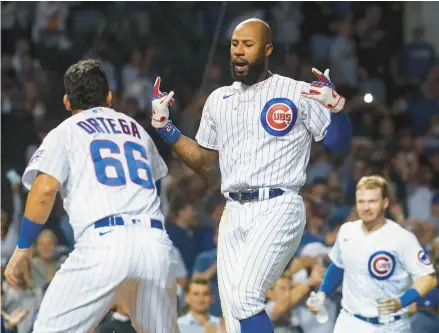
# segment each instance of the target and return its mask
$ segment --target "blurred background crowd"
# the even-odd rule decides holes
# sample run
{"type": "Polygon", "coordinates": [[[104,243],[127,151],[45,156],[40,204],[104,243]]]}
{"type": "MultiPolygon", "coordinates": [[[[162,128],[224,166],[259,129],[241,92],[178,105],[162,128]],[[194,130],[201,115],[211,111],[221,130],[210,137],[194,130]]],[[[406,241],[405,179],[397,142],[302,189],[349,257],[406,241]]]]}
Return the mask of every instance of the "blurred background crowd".
{"type": "MultiPolygon", "coordinates": [[[[425,22],[403,35],[407,8],[400,2],[196,2],[20,2],[2,1],[1,6],[1,160],[1,250],[2,272],[15,247],[26,195],[19,178],[32,155],[48,132],[69,116],[62,104],[62,76],[67,67],[80,59],[91,58],[100,60],[108,75],[114,98],[113,108],[137,119],[149,132],[168,164],[169,173],[161,182],[162,209],[167,217],[166,228],[173,242],[179,292],[180,332],[225,332],[222,321],[216,274],[216,246],[217,228],[225,202],[220,192],[219,168],[213,170],[208,183],[182,164],[150,127],[152,84],[159,73],[165,89],[175,90],[177,105],[172,108],[171,118],[186,136],[195,137],[206,97],[216,88],[231,83],[229,72],[229,38],[237,23],[249,17],[265,19],[272,26],[274,37],[274,53],[270,61],[271,71],[297,80],[314,81],[311,67],[331,69],[331,76],[339,93],[349,98],[348,110],[354,127],[354,138],[350,154],[337,158],[316,143],[312,150],[306,184],[302,189],[307,211],[307,225],[300,247],[284,274],[267,293],[267,307],[278,332],[331,333],[340,305],[340,292],[328,299],[329,322],[319,325],[303,304],[309,292],[319,285],[328,262],[327,255],[343,222],[356,219],[354,206],[356,182],[364,175],[380,174],[390,182],[394,191],[388,216],[413,232],[430,256],[439,273],[439,64],[437,60],[437,41],[426,39],[425,22]]],[[[74,238],[59,198],[44,231],[36,241],[33,268],[25,292],[14,291],[2,280],[2,319],[10,332],[30,333],[44,293],[55,273],[74,246],[74,238]]],[[[437,289],[412,307],[413,333],[439,332],[439,298],[437,289]]],[[[116,305],[98,327],[97,332],[134,332],[125,311],[116,305]]]]}

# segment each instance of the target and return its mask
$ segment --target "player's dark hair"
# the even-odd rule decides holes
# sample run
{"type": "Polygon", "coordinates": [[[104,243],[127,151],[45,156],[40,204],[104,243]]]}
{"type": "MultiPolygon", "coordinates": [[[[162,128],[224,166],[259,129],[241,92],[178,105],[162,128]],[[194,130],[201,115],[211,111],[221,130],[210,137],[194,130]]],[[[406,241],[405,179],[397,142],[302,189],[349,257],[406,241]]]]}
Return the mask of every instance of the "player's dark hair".
{"type": "Polygon", "coordinates": [[[99,106],[106,106],[106,102],[109,91],[109,84],[103,67],[97,60],[82,60],[70,66],[64,76],[64,83],[65,93],[69,100],[72,110],[84,110],[99,106]]]}
{"type": "Polygon", "coordinates": [[[204,285],[208,286],[210,291],[211,291],[211,286],[209,281],[208,280],[199,278],[200,279],[193,279],[188,282],[185,287],[185,292],[188,293],[192,284],[204,285]]]}

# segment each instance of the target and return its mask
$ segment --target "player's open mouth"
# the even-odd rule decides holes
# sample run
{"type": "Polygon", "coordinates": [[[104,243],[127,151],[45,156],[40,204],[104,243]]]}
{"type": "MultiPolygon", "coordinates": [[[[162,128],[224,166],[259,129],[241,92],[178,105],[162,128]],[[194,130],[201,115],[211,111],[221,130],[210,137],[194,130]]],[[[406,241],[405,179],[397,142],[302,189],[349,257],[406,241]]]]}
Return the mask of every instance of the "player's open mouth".
{"type": "Polygon", "coordinates": [[[237,72],[243,72],[247,70],[248,68],[248,64],[244,62],[238,62],[234,64],[235,70],[237,72]]]}

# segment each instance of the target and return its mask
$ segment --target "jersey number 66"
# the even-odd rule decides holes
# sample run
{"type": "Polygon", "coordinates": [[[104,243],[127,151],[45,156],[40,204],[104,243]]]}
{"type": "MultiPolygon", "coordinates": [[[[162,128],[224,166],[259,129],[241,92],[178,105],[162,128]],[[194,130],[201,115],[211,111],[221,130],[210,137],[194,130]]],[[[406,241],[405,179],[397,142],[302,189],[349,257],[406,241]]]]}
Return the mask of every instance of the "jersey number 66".
{"type": "MultiPolygon", "coordinates": [[[[90,145],[91,156],[95,166],[96,177],[100,183],[109,186],[121,186],[126,184],[126,173],[123,165],[120,159],[121,151],[119,145],[112,141],[108,140],[94,140],[90,145]],[[108,150],[111,154],[118,155],[118,158],[110,157],[102,157],[101,150],[108,150]],[[116,176],[109,176],[107,172],[110,167],[115,170],[116,176]]],[[[134,142],[128,141],[124,143],[123,149],[123,153],[125,157],[129,176],[132,182],[139,185],[144,188],[150,189],[154,189],[154,183],[151,174],[150,166],[146,162],[147,156],[145,147],[134,142]],[[143,160],[136,159],[134,155],[136,151],[143,160]],[[144,170],[145,178],[140,177],[139,171],[144,170]]]]}

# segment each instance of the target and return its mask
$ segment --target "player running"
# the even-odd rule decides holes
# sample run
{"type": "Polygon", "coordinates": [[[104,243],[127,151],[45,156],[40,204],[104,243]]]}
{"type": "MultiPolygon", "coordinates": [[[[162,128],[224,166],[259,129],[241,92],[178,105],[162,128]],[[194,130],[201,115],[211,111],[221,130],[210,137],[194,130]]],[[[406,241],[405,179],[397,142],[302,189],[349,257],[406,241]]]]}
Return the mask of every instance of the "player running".
{"type": "Polygon", "coordinates": [[[268,59],[273,50],[270,26],[261,20],[251,19],[239,24],[233,33],[230,50],[233,85],[219,88],[208,97],[195,141],[181,134],[169,119],[168,100],[173,93],[160,93],[160,78],[155,82],[152,124],[180,158],[195,171],[202,175],[208,173],[214,161],[219,159],[222,178],[221,191],[228,200],[220,225],[218,247],[218,275],[221,304],[228,332],[259,333],[273,332],[273,327],[265,310],[264,300],[267,288],[277,280],[297,249],[305,224],[305,210],[302,198],[298,193],[305,180],[312,140],[323,141],[324,146],[338,153],[346,152],[350,147],[351,125],[343,111],[345,99],[336,92],[328,77],[329,69],[322,75],[317,69],[312,70],[320,80],[310,84],[271,73],[268,67],[268,59]]]}
{"type": "Polygon", "coordinates": [[[356,207],[360,220],[343,224],[339,231],[336,242],[329,255],[332,262],[328,268],[318,293],[310,297],[307,302],[308,307],[313,313],[317,313],[324,303],[326,297],[333,292],[343,283],[342,309],[335,325],[334,333],[351,333],[354,328],[356,333],[407,333],[411,332],[410,322],[407,314],[409,305],[415,302],[435,287],[437,283],[433,266],[414,235],[396,223],[384,217],[384,213],[389,204],[390,187],[384,178],[377,176],[364,177],[358,181],[356,195],[356,207]]]}
{"type": "Polygon", "coordinates": [[[84,333],[95,327],[113,304],[117,302],[127,308],[136,332],[151,332],[164,333],[177,332],[176,296],[170,271],[172,244],[164,229],[160,203],[155,183],[167,174],[167,167],[148,134],[135,120],[110,108],[112,96],[103,68],[96,60],[85,60],[72,65],[64,75],[65,92],[64,105],[73,115],[49,133],[30,161],[23,175],[23,185],[30,188],[17,247],[6,269],[5,276],[11,286],[18,289],[29,269],[32,244],[43,227],[50,213],[58,190],[61,194],[75,234],[76,244],[75,248],[52,281],[44,297],[34,328],[34,333],[84,333]]]}

